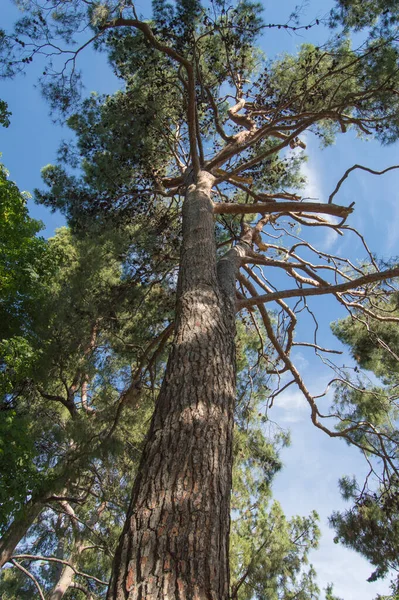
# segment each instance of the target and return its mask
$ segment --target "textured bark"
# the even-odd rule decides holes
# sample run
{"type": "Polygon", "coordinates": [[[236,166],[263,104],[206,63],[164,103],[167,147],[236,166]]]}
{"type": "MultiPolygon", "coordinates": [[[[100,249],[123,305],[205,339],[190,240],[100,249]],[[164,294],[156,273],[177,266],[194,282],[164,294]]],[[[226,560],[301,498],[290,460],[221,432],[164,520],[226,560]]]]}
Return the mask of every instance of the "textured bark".
{"type": "Polygon", "coordinates": [[[0,568],[9,561],[12,556],[17,545],[26,534],[29,528],[33,523],[43,508],[43,505],[41,501],[32,501],[27,503],[15,517],[9,528],[2,537],[0,541],[0,568]]]}
{"type": "Polygon", "coordinates": [[[220,285],[217,273],[214,222],[210,192],[214,177],[201,171],[197,184],[189,184],[183,209],[183,240],[178,287],[175,338],[144,450],[125,525],[115,558],[107,600],[119,600],[227,600],[229,593],[229,566],[228,557],[232,455],[233,408],[235,391],[234,299],[234,269],[223,268],[223,285],[220,285]]]}

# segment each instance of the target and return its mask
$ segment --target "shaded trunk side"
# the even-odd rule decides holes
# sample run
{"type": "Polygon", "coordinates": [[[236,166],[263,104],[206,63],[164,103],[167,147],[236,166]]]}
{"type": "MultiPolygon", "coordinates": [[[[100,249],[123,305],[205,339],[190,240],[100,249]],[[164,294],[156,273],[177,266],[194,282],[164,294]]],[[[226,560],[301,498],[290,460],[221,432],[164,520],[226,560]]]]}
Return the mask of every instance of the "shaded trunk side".
{"type": "Polygon", "coordinates": [[[228,546],[229,542],[233,412],[235,391],[234,298],[228,297],[218,282],[213,210],[210,195],[213,177],[206,173],[200,173],[197,184],[189,185],[183,209],[183,239],[178,287],[175,336],[164,379],[153,417],[133,491],[131,503],[114,562],[108,600],[170,600],[227,600],[229,593],[229,569],[228,546]]]}

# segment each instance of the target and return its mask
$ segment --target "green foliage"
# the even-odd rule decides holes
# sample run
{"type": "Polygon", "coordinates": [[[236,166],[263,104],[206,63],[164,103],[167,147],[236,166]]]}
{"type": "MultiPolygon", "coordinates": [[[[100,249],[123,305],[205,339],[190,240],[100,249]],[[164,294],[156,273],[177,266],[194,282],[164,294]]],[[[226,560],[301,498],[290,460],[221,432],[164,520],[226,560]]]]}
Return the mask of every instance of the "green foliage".
{"type": "Polygon", "coordinates": [[[265,415],[264,403],[267,390],[267,377],[263,370],[256,368],[259,342],[254,326],[240,323],[238,327],[238,390],[239,400],[236,412],[234,436],[234,457],[230,559],[232,574],[232,599],[247,600],[254,598],[276,600],[281,597],[288,598],[294,597],[303,600],[318,598],[318,588],[315,582],[315,574],[311,565],[307,566],[309,551],[317,546],[320,533],[317,526],[318,515],[314,512],[308,517],[295,517],[289,520],[285,516],[278,502],[272,502],[272,482],[275,475],[282,467],[279,457],[279,449],[289,444],[289,437],[286,432],[275,430],[265,415]],[[252,381],[250,389],[247,382],[252,381]]]}
{"type": "Polygon", "coordinates": [[[319,590],[315,582],[315,572],[311,566],[306,569],[309,551],[317,547],[319,535],[317,524],[317,513],[312,513],[308,518],[296,517],[288,521],[283,513],[279,504],[275,502],[268,508],[264,498],[260,505],[250,506],[240,519],[234,520],[231,541],[231,559],[233,579],[233,598],[248,600],[252,598],[269,598],[275,600],[281,597],[293,597],[307,600],[318,598],[319,590]]]}
{"type": "MultiPolygon", "coordinates": [[[[151,86],[145,84],[139,73],[129,81],[126,92],[118,92],[113,96],[104,98],[93,95],[83,103],[81,112],[69,119],[68,124],[75,131],[79,138],[78,147],[84,159],[83,168],[86,183],[111,196],[120,195],[124,191],[134,195],[135,189],[132,178],[144,177],[146,181],[153,178],[155,173],[163,176],[170,157],[170,150],[164,137],[159,133],[168,129],[182,117],[177,111],[179,104],[175,94],[168,94],[167,73],[163,60],[156,61],[159,79],[152,73],[146,73],[152,82],[151,86]],[[113,181],[119,188],[113,189],[113,181]]],[[[135,56],[135,48],[129,48],[129,39],[123,38],[127,53],[131,56],[135,56]]],[[[144,199],[146,195],[141,189],[141,193],[144,199]]],[[[136,190],[140,189],[136,181],[136,190]]]]}
{"type": "Polygon", "coordinates": [[[38,481],[38,472],[33,463],[37,453],[31,431],[30,415],[19,416],[15,410],[0,411],[0,535],[4,532],[10,518],[13,518],[34,488],[38,481]]]}
{"type": "Polygon", "coordinates": [[[0,340],[11,335],[17,335],[22,332],[30,318],[36,294],[37,282],[51,275],[51,263],[45,240],[36,236],[42,227],[41,223],[29,217],[26,205],[27,200],[14,183],[8,179],[8,174],[3,165],[0,165],[0,340]]]}
{"type": "Polygon", "coordinates": [[[6,128],[9,127],[10,123],[10,117],[12,113],[8,110],[8,106],[6,102],[2,100],[0,100],[0,125],[6,128]]]}
{"type": "Polygon", "coordinates": [[[9,569],[2,569],[1,580],[2,600],[31,600],[37,594],[37,590],[32,580],[26,577],[23,572],[7,568],[9,569]]]}
{"type": "MultiPolygon", "coordinates": [[[[372,371],[387,384],[396,382],[398,378],[397,348],[399,350],[399,330],[395,324],[383,320],[360,318],[344,319],[332,324],[332,331],[342,342],[350,347],[351,354],[361,367],[372,371]]],[[[399,317],[399,311],[397,305],[397,298],[393,296],[389,304],[380,305],[380,313],[382,318],[399,317]]]]}
{"type": "MultiPolygon", "coordinates": [[[[45,498],[62,494],[79,499],[75,508],[82,520],[91,522],[100,510],[101,518],[94,533],[82,526],[77,533],[74,522],[64,517],[60,526],[57,505],[42,513],[30,530],[26,545],[30,552],[56,555],[60,540],[64,540],[64,557],[73,556],[82,539],[93,545],[93,550],[75,558],[80,567],[103,579],[108,579],[111,560],[123,521],[144,438],[152,412],[154,389],[158,386],[164,358],[162,351],[141,374],[140,385],[128,393],[123,392],[140,369],[146,349],[168,323],[174,303],[170,282],[163,269],[164,256],[155,257],[153,251],[156,240],[166,234],[168,222],[164,219],[158,231],[149,235],[141,220],[121,228],[104,228],[103,223],[91,222],[89,231],[77,235],[63,227],[47,242],[35,237],[39,225],[27,216],[24,199],[12,183],[3,195],[4,233],[2,252],[9,314],[17,297],[18,318],[12,328],[9,319],[4,323],[8,328],[1,343],[0,478],[1,482],[0,513],[1,534],[6,533],[13,519],[17,525],[28,514],[26,501],[43,503],[45,498]],[[31,279],[20,273],[22,259],[29,268],[31,261],[40,276],[31,279]]],[[[32,587],[18,571],[5,570],[0,583],[1,595],[6,598],[32,597],[32,587]]],[[[31,566],[46,593],[50,591],[60,574],[54,567],[31,566]]],[[[158,209],[159,221],[162,222],[162,211],[158,209]]],[[[104,590],[95,586],[93,592],[104,590]]]]}
{"type": "MultiPolygon", "coordinates": [[[[344,513],[334,513],[330,519],[331,526],[336,530],[336,536],[335,541],[354,549],[368,559],[375,568],[368,581],[374,581],[387,575],[391,569],[397,571],[399,567],[398,559],[399,537],[399,519],[398,486],[393,483],[389,489],[382,493],[364,494],[359,500],[359,491],[354,484],[350,493],[343,482],[344,493],[347,498],[355,501],[354,507],[344,513]]],[[[399,581],[395,581],[393,587],[399,594],[399,581]]]]}
{"type": "MultiPolygon", "coordinates": [[[[93,226],[90,236],[77,237],[64,227],[47,244],[55,265],[51,281],[37,282],[37,291],[42,303],[41,310],[24,330],[24,336],[6,338],[3,343],[3,368],[1,373],[5,389],[2,396],[0,474],[3,494],[0,499],[2,533],[12,520],[23,518],[25,500],[40,501],[55,494],[78,498],[75,508],[82,522],[91,522],[101,513],[95,528],[77,527],[66,515],[61,520],[56,505],[42,514],[31,529],[26,543],[30,552],[57,556],[57,548],[63,539],[63,555],[66,559],[76,554],[76,548],[84,541],[94,549],[76,556],[78,567],[102,579],[108,579],[111,560],[123,521],[132,484],[153,406],[152,393],[145,390],[159,384],[156,366],[142,378],[142,391],[123,395],[121,391],[131,383],[132,374],[142,361],[144,349],[164,326],[170,310],[168,285],[153,278],[149,283],[134,271],[136,255],[133,249],[133,239],[141,237],[136,229],[97,231],[93,226]],[[147,309],[139,311],[145,297],[147,309]]],[[[8,598],[33,592],[29,582],[21,584],[20,573],[5,570],[0,583],[1,595],[8,598]]],[[[53,566],[32,567],[44,590],[49,592],[60,574],[53,566]]],[[[94,586],[93,592],[103,593],[104,587],[94,586]]]]}
{"type": "Polygon", "coordinates": [[[328,584],[325,590],[326,592],[326,600],[343,600],[343,599],[336,596],[333,592],[333,586],[332,584],[328,584]]]}
{"type": "MultiPolygon", "coordinates": [[[[125,485],[121,485],[121,472],[134,473],[129,456],[133,456],[136,464],[151,412],[152,396],[142,393],[144,400],[128,418],[120,402],[122,389],[131,382],[132,372],[140,363],[144,349],[164,327],[174,303],[167,280],[158,278],[157,269],[139,270],[152,243],[136,225],[117,230],[92,227],[89,235],[78,237],[65,228],[58,231],[55,237],[47,242],[34,236],[40,225],[28,217],[24,200],[14,184],[9,183],[3,170],[2,205],[3,215],[2,260],[3,302],[1,308],[7,316],[2,323],[2,367],[0,372],[1,404],[0,418],[1,440],[0,474],[2,493],[0,500],[0,525],[3,532],[14,516],[18,521],[19,507],[29,497],[38,498],[57,492],[67,481],[71,495],[78,480],[82,485],[90,481],[90,468],[104,468],[103,480],[113,477],[115,483],[107,485],[115,498],[121,493],[124,507],[133,481],[125,476],[125,485]],[[116,426],[123,416],[125,429],[116,426]],[[121,469],[116,468],[118,455],[121,459],[121,469]],[[146,299],[145,311],[138,310],[146,299]],[[137,239],[143,247],[133,245],[137,239]],[[109,435],[113,422],[115,431],[109,435]]],[[[142,385],[156,386],[157,376],[152,371],[143,378],[142,385]]]]}
{"type": "Polygon", "coordinates": [[[396,0],[336,0],[337,7],[331,11],[331,16],[332,24],[336,27],[339,23],[343,23],[346,27],[357,31],[366,28],[373,27],[375,36],[376,30],[386,34],[397,24],[399,17],[399,8],[396,0]]]}
{"type": "MultiPolygon", "coordinates": [[[[195,41],[201,49],[200,54],[205,54],[211,60],[207,62],[208,75],[213,73],[213,81],[217,77],[220,83],[226,76],[228,69],[226,65],[226,51],[234,59],[230,70],[230,77],[233,70],[243,75],[247,59],[251,62],[250,51],[250,46],[256,38],[263,25],[261,15],[263,8],[259,2],[244,0],[227,9],[223,2],[217,1],[213,3],[216,10],[209,10],[198,0],[180,0],[173,5],[161,0],[152,1],[154,30],[165,42],[169,42],[177,50],[187,56],[193,55],[195,41]],[[210,35],[201,40],[201,36],[212,28],[216,30],[210,35]]],[[[205,64],[201,60],[201,67],[205,64]]]]}
{"type": "MultiPolygon", "coordinates": [[[[120,2],[95,3],[47,1],[48,15],[36,3],[22,2],[26,12],[16,26],[15,37],[0,36],[4,74],[9,75],[33,60],[31,42],[45,51],[48,40],[61,39],[70,45],[75,34],[89,27],[94,31],[96,48],[105,51],[124,88],[111,96],[90,95],[76,110],[80,81],[72,60],[59,78],[54,64],[43,72],[44,92],[52,107],[71,114],[67,124],[76,135],[76,143],[61,147],[58,164],[43,168],[46,191],[36,191],[36,199],[50,208],[62,210],[71,224],[46,243],[36,237],[37,227],[27,216],[20,193],[3,178],[5,198],[12,197],[18,219],[3,211],[8,228],[2,258],[6,313],[1,376],[5,419],[3,429],[15,450],[12,461],[21,466],[21,479],[5,480],[8,497],[2,504],[4,524],[14,516],[11,502],[57,494],[67,498],[79,518],[79,522],[53,501],[35,522],[25,543],[33,552],[63,556],[99,577],[107,580],[113,553],[165,361],[164,342],[158,353],[150,354],[151,344],[172,321],[179,246],[184,175],[193,162],[189,127],[194,128],[199,155],[207,169],[216,153],[215,166],[245,173],[251,193],[267,193],[304,184],[300,172],[303,155],[280,156],[272,150],[293,131],[313,130],[328,145],[337,133],[353,128],[362,135],[373,135],[387,143],[397,139],[399,130],[398,76],[396,47],[375,35],[369,41],[365,52],[353,50],[348,40],[338,39],[321,48],[306,43],[295,57],[286,55],[267,63],[253,44],[263,26],[260,3],[244,0],[227,7],[223,0],[201,4],[200,0],[153,1],[153,18],[148,23],[158,41],[154,47],[140,30],[111,26],[123,11],[120,2]],[[245,114],[230,118],[231,101],[246,98],[245,114]],[[242,148],[241,154],[219,158],[226,141],[242,148]],[[247,132],[256,128],[262,132],[250,148],[245,142],[247,132]],[[177,64],[173,51],[191,62],[192,72],[177,64]],[[82,542],[93,545],[89,552],[79,552],[82,542]],[[164,189],[165,180],[178,182],[164,189]],[[133,379],[135,387],[124,394],[133,379]]],[[[292,598],[311,600],[320,594],[307,556],[318,541],[317,514],[286,520],[279,505],[271,501],[271,481],[280,468],[279,448],[289,442],[286,433],[272,431],[263,406],[269,381],[259,368],[259,356],[268,352],[258,344],[256,316],[251,325],[239,326],[238,393],[236,416],[232,535],[233,598],[292,598]]],[[[336,389],[335,405],[343,426],[369,418],[388,438],[391,451],[397,439],[390,429],[390,419],[397,416],[392,407],[392,389],[353,389],[343,386],[336,389]]],[[[355,343],[363,365],[381,375],[390,386],[395,382],[394,366],[357,331],[349,333],[347,322],[335,330],[344,342],[355,343]]],[[[356,28],[378,16],[383,3],[341,2],[343,22],[356,28]]],[[[359,533],[380,523],[379,550],[385,544],[388,512],[380,494],[365,522],[355,513],[359,533]]],[[[247,218],[217,218],[217,241],[224,245],[237,237],[247,218]]],[[[34,568],[47,595],[60,575],[53,564],[34,568]]],[[[218,186],[225,198],[247,203],[249,193],[240,188],[233,197],[227,182],[218,186]]],[[[4,575],[0,588],[3,594],[13,594],[21,575],[4,575]]],[[[373,451],[369,432],[360,429],[347,438],[373,451]]],[[[377,330],[377,340],[397,344],[395,331],[377,330]]],[[[367,537],[358,549],[368,556],[372,539],[367,537]]],[[[137,18],[128,2],[123,15],[137,18]]],[[[351,499],[355,484],[346,484],[345,493],[351,499]]],[[[350,527],[341,534],[345,544],[349,538],[350,527]]],[[[0,104],[0,122],[8,117],[0,104]]],[[[325,596],[335,598],[330,585],[325,596]]],[[[93,583],[91,592],[103,594],[93,583]]]]}
{"type": "MultiPolygon", "coordinates": [[[[333,333],[349,347],[352,355],[359,365],[374,372],[383,382],[382,386],[372,385],[365,379],[359,379],[360,385],[347,387],[343,382],[336,390],[335,405],[347,424],[369,420],[378,429],[390,458],[379,486],[372,489],[359,486],[354,478],[343,478],[340,483],[342,496],[348,501],[352,501],[353,507],[343,512],[334,512],[330,519],[331,526],[336,530],[336,541],[356,550],[369,560],[375,569],[368,581],[374,581],[387,575],[391,570],[398,571],[399,539],[399,494],[397,476],[398,447],[399,439],[395,425],[398,419],[397,400],[399,342],[397,321],[393,320],[399,316],[396,296],[392,295],[389,301],[380,301],[379,305],[372,307],[378,317],[354,314],[353,318],[347,318],[332,324],[333,333]]],[[[377,446],[367,432],[363,431],[356,439],[369,447],[371,461],[377,446]]],[[[399,579],[394,579],[391,584],[392,594],[389,598],[395,599],[399,593],[399,579]]]]}
{"type": "Polygon", "coordinates": [[[283,104],[287,112],[298,120],[301,114],[319,114],[318,120],[309,128],[320,137],[324,145],[331,144],[337,132],[344,132],[351,127],[355,128],[360,135],[373,134],[386,144],[397,140],[399,129],[399,105],[389,92],[398,84],[398,75],[396,67],[398,56],[398,49],[393,46],[375,42],[363,53],[352,50],[349,40],[344,40],[320,48],[310,44],[303,44],[297,56],[284,54],[281,59],[269,63],[256,84],[257,89],[256,104],[271,109],[283,104]],[[342,119],[331,120],[331,111],[337,110],[342,111],[342,119]],[[365,95],[364,89],[377,92],[365,95]]]}
{"type": "Polygon", "coordinates": [[[381,116],[390,114],[389,119],[393,118],[393,127],[387,127],[385,132],[380,126],[377,130],[378,136],[384,143],[389,143],[397,139],[398,120],[397,115],[397,106],[394,114],[390,111],[395,103],[391,103],[389,90],[396,85],[396,66],[398,58],[397,27],[399,20],[399,9],[396,0],[336,0],[336,7],[331,11],[330,26],[335,27],[343,25],[343,33],[347,35],[352,31],[362,31],[367,41],[363,44],[365,61],[364,72],[359,81],[368,90],[376,90],[374,110],[381,111],[381,116]]]}

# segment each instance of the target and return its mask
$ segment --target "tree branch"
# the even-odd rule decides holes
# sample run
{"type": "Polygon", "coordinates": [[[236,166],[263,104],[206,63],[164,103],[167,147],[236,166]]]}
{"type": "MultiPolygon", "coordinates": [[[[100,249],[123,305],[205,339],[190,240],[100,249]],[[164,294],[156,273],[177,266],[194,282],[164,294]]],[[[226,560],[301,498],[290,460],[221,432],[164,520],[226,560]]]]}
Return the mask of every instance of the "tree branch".
{"type": "Polygon", "coordinates": [[[72,588],[76,589],[82,592],[87,596],[89,600],[93,600],[94,596],[92,592],[87,588],[80,584],[75,582],[72,582],[69,587],[72,588]]]}
{"type": "Polygon", "coordinates": [[[133,27],[141,31],[150,44],[156,49],[167,55],[180,64],[184,66],[187,74],[187,84],[188,100],[187,115],[190,149],[194,174],[195,178],[200,170],[200,162],[198,154],[197,145],[196,114],[196,98],[194,69],[192,63],[172,48],[158,41],[149,25],[137,19],[125,19],[121,17],[110,22],[104,25],[103,29],[107,29],[115,27],[133,27]]]}
{"type": "Polygon", "coordinates": [[[306,202],[288,202],[273,202],[250,204],[220,203],[214,203],[213,210],[215,214],[249,214],[256,213],[260,214],[275,213],[301,213],[306,212],[328,214],[332,216],[342,217],[346,217],[353,212],[353,206],[345,207],[333,204],[306,202]]]}
{"type": "Polygon", "coordinates": [[[45,600],[45,597],[38,582],[34,576],[26,569],[21,565],[13,558],[10,561],[14,566],[22,572],[28,577],[32,580],[36,587],[41,600],[45,600]]]}
{"type": "Polygon", "coordinates": [[[328,202],[330,205],[334,197],[338,192],[340,188],[343,183],[348,177],[350,173],[356,169],[360,169],[375,175],[381,175],[392,170],[399,168],[399,165],[395,165],[387,168],[381,171],[376,171],[370,168],[360,165],[356,164],[348,169],[344,174],[337,184],[336,188],[334,190],[329,197],[328,202]]]}
{"type": "MultiPolygon", "coordinates": [[[[312,296],[330,294],[350,291],[363,285],[371,283],[379,282],[399,276],[399,267],[384,271],[368,274],[350,281],[335,285],[321,286],[313,288],[296,289],[274,292],[264,295],[258,296],[244,300],[237,300],[238,309],[246,308],[255,305],[260,305],[267,302],[285,298],[312,296]]],[[[247,257],[244,262],[250,262],[247,257]]]]}
{"type": "Polygon", "coordinates": [[[10,562],[12,562],[16,559],[34,561],[56,562],[62,564],[63,564],[69,567],[74,571],[76,575],[83,577],[87,579],[91,579],[97,583],[108,586],[108,582],[103,581],[92,575],[79,571],[72,565],[68,561],[52,557],[48,557],[37,555],[22,554],[13,556],[10,562]]]}

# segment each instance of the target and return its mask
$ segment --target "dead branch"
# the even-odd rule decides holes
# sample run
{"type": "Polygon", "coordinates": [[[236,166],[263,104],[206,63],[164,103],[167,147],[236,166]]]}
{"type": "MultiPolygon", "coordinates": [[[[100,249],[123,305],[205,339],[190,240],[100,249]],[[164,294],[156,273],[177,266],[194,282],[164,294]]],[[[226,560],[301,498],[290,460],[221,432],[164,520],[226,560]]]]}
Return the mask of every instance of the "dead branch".
{"type": "Polygon", "coordinates": [[[350,281],[336,285],[322,286],[312,288],[294,289],[281,291],[255,297],[242,301],[238,301],[238,305],[239,309],[248,307],[256,304],[258,305],[275,300],[294,297],[300,297],[321,295],[345,292],[349,292],[361,286],[371,283],[376,283],[399,276],[399,268],[395,268],[384,271],[375,273],[371,273],[350,281]]]}
{"type": "Polygon", "coordinates": [[[331,204],[334,197],[338,192],[343,183],[348,177],[350,173],[356,169],[360,169],[375,175],[381,175],[392,170],[399,168],[399,165],[395,165],[387,168],[381,171],[376,171],[370,168],[360,165],[356,164],[348,169],[344,174],[337,184],[336,188],[334,190],[329,196],[328,203],[331,204]]]}
{"type": "Polygon", "coordinates": [[[311,213],[320,213],[340,217],[346,217],[353,212],[353,208],[331,204],[307,202],[286,202],[272,202],[251,204],[219,203],[214,203],[214,214],[257,214],[288,213],[301,214],[306,212],[311,213]]]}

